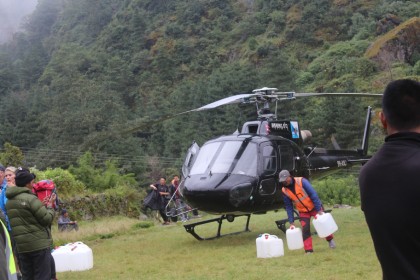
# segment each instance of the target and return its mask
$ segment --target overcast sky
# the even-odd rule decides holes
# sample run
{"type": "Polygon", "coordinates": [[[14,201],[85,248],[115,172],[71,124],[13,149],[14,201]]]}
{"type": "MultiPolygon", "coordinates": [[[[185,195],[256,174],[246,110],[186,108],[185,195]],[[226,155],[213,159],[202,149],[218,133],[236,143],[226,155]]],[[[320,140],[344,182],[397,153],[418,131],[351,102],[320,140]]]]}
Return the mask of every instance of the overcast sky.
{"type": "Polygon", "coordinates": [[[12,38],[13,33],[17,31],[21,23],[23,18],[33,12],[37,4],[38,0],[0,0],[0,44],[12,38]]]}

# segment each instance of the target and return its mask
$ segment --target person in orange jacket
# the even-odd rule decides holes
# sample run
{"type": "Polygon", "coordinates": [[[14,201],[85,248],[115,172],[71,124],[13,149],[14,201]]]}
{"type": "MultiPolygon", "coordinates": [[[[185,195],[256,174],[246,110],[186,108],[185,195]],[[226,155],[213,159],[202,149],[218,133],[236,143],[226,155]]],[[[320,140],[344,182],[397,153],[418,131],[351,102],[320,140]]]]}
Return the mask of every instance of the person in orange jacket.
{"type": "MultiPolygon", "coordinates": [[[[302,232],[305,252],[308,254],[313,252],[312,240],[310,228],[310,219],[318,214],[320,215],[324,214],[322,205],[318,195],[308,180],[302,177],[295,177],[291,176],[288,170],[282,170],[279,174],[279,181],[282,186],[283,198],[289,221],[290,227],[294,227],[293,205],[299,213],[300,221],[302,228],[302,232]]],[[[326,237],[330,248],[335,249],[336,245],[332,234],[326,237]]]]}

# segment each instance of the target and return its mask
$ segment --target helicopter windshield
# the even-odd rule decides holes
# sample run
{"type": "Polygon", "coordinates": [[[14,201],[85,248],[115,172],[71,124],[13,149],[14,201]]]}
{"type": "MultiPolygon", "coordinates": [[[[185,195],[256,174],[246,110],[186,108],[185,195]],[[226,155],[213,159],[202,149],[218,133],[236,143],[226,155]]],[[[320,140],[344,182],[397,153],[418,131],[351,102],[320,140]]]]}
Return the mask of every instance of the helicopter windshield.
{"type": "Polygon", "coordinates": [[[227,173],[231,171],[232,174],[238,174],[250,176],[256,176],[257,162],[257,146],[253,143],[249,143],[247,144],[242,141],[228,141],[224,142],[214,142],[204,145],[200,150],[194,165],[191,170],[190,175],[203,174],[209,169],[212,173],[227,173]],[[247,145],[246,146],[242,153],[243,145],[247,145]],[[234,168],[232,168],[234,163],[234,168]]]}

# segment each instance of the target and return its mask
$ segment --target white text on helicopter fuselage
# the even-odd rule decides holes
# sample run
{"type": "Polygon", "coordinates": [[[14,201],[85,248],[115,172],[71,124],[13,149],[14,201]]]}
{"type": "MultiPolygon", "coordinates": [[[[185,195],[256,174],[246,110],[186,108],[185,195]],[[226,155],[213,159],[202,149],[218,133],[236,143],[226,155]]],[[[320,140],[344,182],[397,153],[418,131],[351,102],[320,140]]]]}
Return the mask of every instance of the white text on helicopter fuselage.
{"type": "Polygon", "coordinates": [[[287,123],[272,123],[271,125],[273,129],[282,130],[289,130],[288,125],[287,123]]]}
{"type": "Polygon", "coordinates": [[[345,160],[341,160],[337,161],[337,163],[338,167],[346,167],[347,165],[347,161],[345,160]]]}

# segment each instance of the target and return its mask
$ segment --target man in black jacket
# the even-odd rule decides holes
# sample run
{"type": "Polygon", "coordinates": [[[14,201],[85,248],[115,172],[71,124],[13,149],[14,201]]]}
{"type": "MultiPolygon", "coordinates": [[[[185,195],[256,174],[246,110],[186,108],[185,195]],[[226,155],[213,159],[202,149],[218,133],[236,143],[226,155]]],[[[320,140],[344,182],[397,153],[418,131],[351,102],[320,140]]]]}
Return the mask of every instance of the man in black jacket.
{"type": "Polygon", "coordinates": [[[381,265],[383,273],[383,279],[420,279],[420,228],[416,217],[420,212],[420,181],[419,177],[420,169],[420,83],[406,79],[391,82],[385,90],[382,101],[382,110],[380,117],[381,121],[388,134],[382,147],[362,169],[359,178],[362,208],[373,240],[377,256],[381,265]]]}
{"type": "Polygon", "coordinates": [[[166,179],[165,177],[161,177],[159,181],[159,183],[150,185],[150,186],[153,190],[158,192],[159,196],[158,195],[159,211],[161,216],[164,221],[163,225],[167,225],[170,224],[169,219],[166,213],[165,207],[169,200],[167,197],[171,194],[169,192],[169,188],[166,184],[166,179]]]}

